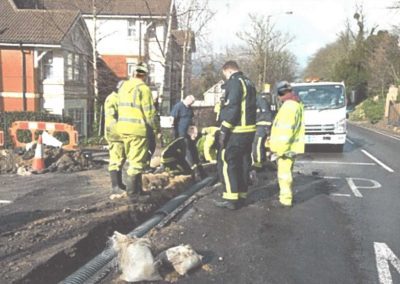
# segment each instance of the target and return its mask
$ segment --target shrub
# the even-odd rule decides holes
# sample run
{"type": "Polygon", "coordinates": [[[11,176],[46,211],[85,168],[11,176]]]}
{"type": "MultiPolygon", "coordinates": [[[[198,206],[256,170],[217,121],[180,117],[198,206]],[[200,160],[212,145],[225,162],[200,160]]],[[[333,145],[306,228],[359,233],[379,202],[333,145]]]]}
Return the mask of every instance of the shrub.
{"type": "Polygon", "coordinates": [[[363,104],[363,107],[367,120],[373,124],[374,124],[378,122],[383,118],[384,114],[385,103],[383,99],[378,99],[380,100],[375,101],[371,99],[367,99],[363,104]]]}

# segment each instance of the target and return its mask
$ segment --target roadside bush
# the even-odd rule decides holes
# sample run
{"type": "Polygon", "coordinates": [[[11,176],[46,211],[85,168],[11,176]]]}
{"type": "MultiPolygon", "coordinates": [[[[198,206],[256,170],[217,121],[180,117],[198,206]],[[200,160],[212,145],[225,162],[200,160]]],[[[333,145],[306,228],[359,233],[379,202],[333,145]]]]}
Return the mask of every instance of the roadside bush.
{"type": "Polygon", "coordinates": [[[380,100],[375,101],[371,99],[367,99],[363,104],[363,108],[365,113],[365,115],[369,122],[373,124],[377,123],[378,122],[383,118],[384,114],[385,103],[383,99],[378,99],[380,100]]]}
{"type": "MultiPolygon", "coordinates": [[[[73,119],[69,117],[60,115],[51,114],[47,112],[0,112],[0,129],[2,129],[6,137],[5,146],[9,147],[13,144],[8,134],[8,130],[11,125],[14,121],[37,121],[58,122],[65,123],[73,125],[73,119]]],[[[24,142],[30,142],[31,138],[30,131],[18,131],[17,133],[19,141],[24,142]]],[[[68,141],[68,135],[63,133],[56,134],[56,138],[63,142],[68,141]]],[[[40,133],[35,133],[36,137],[40,133]]]]}

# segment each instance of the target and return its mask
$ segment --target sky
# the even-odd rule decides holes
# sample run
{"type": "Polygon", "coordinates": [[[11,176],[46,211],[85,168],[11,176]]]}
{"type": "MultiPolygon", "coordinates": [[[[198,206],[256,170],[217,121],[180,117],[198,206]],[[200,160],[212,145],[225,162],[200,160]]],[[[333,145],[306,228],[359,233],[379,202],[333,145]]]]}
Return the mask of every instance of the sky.
{"type": "MultiPolygon", "coordinates": [[[[308,58],[325,45],[334,41],[339,33],[345,29],[346,18],[355,24],[353,17],[355,10],[356,4],[362,4],[367,29],[377,25],[379,29],[390,30],[393,25],[400,24],[400,11],[385,9],[394,5],[395,0],[281,0],[209,0],[211,8],[217,12],[210,25],[210,38],[215,52],[223,51],[225,47],[242,43],[235,34],[249,26],[249,13],[257,13],[266,16],[270,16],[271,22],[275,24],[276,28],[295,37],[293,41],[288,47],[297,57],[300,68],[305,68],[308,58]],[[289,10],[293,14],[286,14],[289,10]]],[[[355,25],[352,30],[358,31],[355,25]]]]}

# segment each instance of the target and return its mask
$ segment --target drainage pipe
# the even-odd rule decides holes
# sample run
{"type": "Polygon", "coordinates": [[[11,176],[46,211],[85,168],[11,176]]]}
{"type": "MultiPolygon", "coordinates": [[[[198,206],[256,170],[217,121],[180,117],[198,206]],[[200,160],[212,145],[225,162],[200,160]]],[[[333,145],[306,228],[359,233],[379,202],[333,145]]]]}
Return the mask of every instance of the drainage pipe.
{"type": "MultiPolygon", "coordinates": [[[[89,281],[89,283],[96,283],[97,279],[102,279],[115,266],[114,259],[116,255],[115,251],[110,248],[106,248],[106,249],[72,274],[59,283],[62,284],[81,284],[89,281]]],[[[155,212],[154,216],[129,233],[130,236],[140,237],[144,235],[164,219],[169,214],[192,195],[201,189],[212,184],[216,181],[216,177],[208,177],[194,185],[186,191],[167,202],[165,205],[155,212]]]]}

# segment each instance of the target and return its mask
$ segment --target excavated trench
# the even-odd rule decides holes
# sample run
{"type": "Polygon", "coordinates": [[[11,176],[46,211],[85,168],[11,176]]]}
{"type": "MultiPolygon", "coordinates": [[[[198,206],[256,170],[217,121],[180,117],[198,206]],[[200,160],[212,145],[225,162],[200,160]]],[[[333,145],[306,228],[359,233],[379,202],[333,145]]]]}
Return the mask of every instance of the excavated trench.
{"type": "Polygon", "coordinates": [[[136,213],[133,217],[131,212],[127,211],[116,215],[112,219],[98,224],[91,229],[87,234],[87,235],[72,245],[63,249],[45,262],[37,266],[31,271],[20,279],[16,280],[15,283],[58,283],[75,271],[100,252],[104,248],[109,236],[115,231],[126,233],[129,231],[129,228],[135,227],[148,218],[153,214],[154,210],[153,211],[140,214],[136,213]]]}

